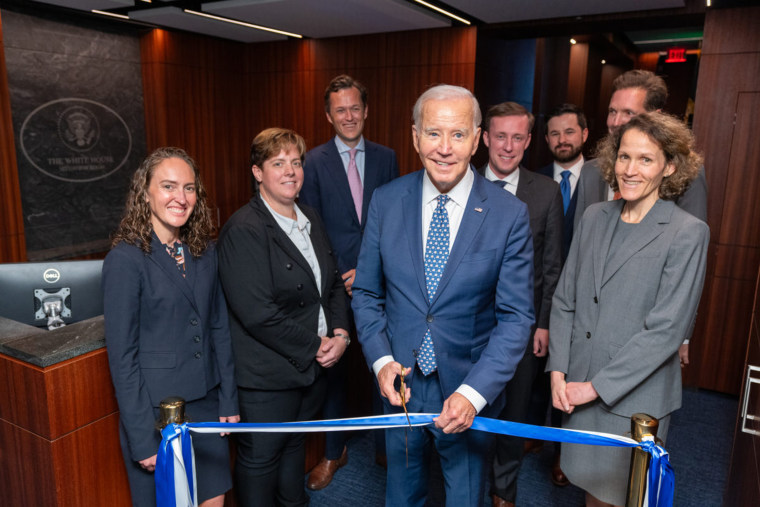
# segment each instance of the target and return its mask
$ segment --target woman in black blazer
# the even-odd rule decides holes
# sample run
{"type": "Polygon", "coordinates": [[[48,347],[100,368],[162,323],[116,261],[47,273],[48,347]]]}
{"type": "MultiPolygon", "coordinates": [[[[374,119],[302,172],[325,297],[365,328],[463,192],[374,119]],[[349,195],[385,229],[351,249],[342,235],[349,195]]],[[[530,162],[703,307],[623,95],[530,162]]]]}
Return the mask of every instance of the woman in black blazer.
{"type": "MultiPolygon", "coordinates": [[[[156,506],[154,475],[157,450],[161,439],[155,425],[161,400],[172,395],[186,399],[186,414],[195,421],[239,422],[239,414],[226,306],[217,275],[217,259],[210,238],[213,224],[195,162],[182,149],[161,147],[146,158],[133,176],[124,215],[113,240],[113,248],[104,261],[103,280],[106,343],[110,369],[120,411],[120,439],[134,506],[156,506]]],[[[194,434],[193,441],[196,459],[198,501],[203,507],[223,506],[225,492],[232,487],[227,440],[215,434],[194,434]]]]}
{"type": "MultiPolygon", "coordinates": [[[[266,129],[255,137],[251,149],[252,172],[258,186],[258,193],[226,223],[219,237],[219,261],[220,277],[228,303],[242,420],[246,422],[280,422],[312,419],[317,415],[325,397],[324,369],[333,366],[341,357],[349,343],[346,293],[322,222],[312,208],[296,206],[295,201],[303,182],[302,163],[305,151],[304,139],[290,129],[266,129]]],[[[303,487],[304,467],[304,435],[280,433],[239,433],[235,477],[239,503],[244,506],[307,505],[309,500],[303,487]]]]}

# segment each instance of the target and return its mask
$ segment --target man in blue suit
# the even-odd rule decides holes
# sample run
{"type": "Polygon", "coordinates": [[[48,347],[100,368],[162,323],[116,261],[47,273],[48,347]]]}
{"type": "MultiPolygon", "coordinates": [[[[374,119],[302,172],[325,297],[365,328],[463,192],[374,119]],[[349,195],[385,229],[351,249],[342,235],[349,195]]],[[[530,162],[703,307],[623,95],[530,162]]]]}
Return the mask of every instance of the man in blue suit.
{"type": "MultiPolygon", "coordinates": [[[[304,167],[304,182],[298,201],[314,208],[321,216],[337,258],[338,266],[347,291],[350,296],[369,203],[375,189],[397,177],[399,173],[395,152],[391,149],[367,140],[361,135],[368,112],[366,88],[358,81],[347,75],[339,75],[328,84],[324,95],[326,118],[335,128],[336,136],[328,142],[309,151],[306,155],[304,167]]],[[[307,488],[319,491],[328,485],[339,468],[347,463],[345,444],[346,432],[327,432],[325,456],[311,472],[307,481],[307,488]]],[[[328,370],[328,391],[322,415],[327,418],[346,418],[346,377],[347,361],[343,360],[328,370]]],[[[383,445],[381,437],[378,442],[379,448],[383,445]]],[[[377,411],[381,403],[377,400],[377,411]]]]}
{"type": "Polygon", "coordinates": [[[483,501],[486,456],[491,437],[485,432],[468,431],[476,414],[495,417],[504,404],[504,388],[523,355],[533,322],[533,255],[527,205],[470,169],[470,159],[478,147],[481,116],[476,98],[464,88],[440,84],[422,94],[414,107],[413,142],[425,169],[402,177],[377,190],[370,206],[353,289],[353,307],[359,338],[367,361],[377,377],[387,413],[399,412],[403,399],[393,384],[404,375],[406,408],[411,412],[439,413],[434,426],[415,430],[393,429],[385,431],[388,466],[386,501],[387,506],[421,506],[425,504],[431,444],[435,445],[445,477],[446,506],[480,506],[483,501]]]}

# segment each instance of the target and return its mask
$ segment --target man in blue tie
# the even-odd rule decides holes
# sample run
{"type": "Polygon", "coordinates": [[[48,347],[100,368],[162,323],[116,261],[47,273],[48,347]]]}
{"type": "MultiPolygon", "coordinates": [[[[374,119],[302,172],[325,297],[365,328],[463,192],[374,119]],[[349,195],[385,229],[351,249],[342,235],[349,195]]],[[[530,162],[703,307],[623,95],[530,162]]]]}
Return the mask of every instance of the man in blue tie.
{"type": "Polygon", "coordinates": [[[397,179],[376,191],[370,206],[353,289],[353,307],[359,337],[366,360],[376,375],[387,414],[401,411],[402,398],[395,383],[404,375],[406,408],[411,412],[438,413],[434,426],[415,430],[396,428],[385,431],[388,465],[386,506],[423,506],[426,499],[431,444],[436,446],[445,480],[446,506],[479,506],[483,504],[487,449],[493,437],[481,431],[468,431],[476,414],[495,418],[504,404],[504,389],[524,353],[533,321],[533,249],[526,204],[471,170],[470,161],[479,143],[481,115],[477,100],[467,89],[441,84],[424,92],[413,107],[412,141],[425,169],[397,179]]]}
{"type": "Polygon", "coordinates": [[[552,178],[559,184],[563,200],[563,206],[565,219],[563,223],[563,261],[567,256],[573,234],[573,228],[577,199],[576,188],[584,162],[582,150],[585,142],[588,137],[588,129],[584,113],[575,104],[562,104],[550,112],[546,117],[546,141],[554,159],[552,163],[536,171],[552,178]]]}
{"type": "MultiPolygon", "coordinates": [[[[562,263],[568,254],[573,235],[573,229],[578,199],[577,186],[585,160],[582,151],[588,136],[588,130],[585,115],[579,107],[573,104],[561,104],[552,110],[546,117],[546,131],[545,138],[555,161],[540,169],[536,172],[552,178],[559,184],[563,202],[564,219],[562,230],[562,263]]],[[[548,373],[538,377],[535,387],[529,422],[543,425],[547,408],[550,404],[550,390],[548,373]]],[[[556,444],[550,479],[556,486],[565,486],[570,483],[560,468],[560,445],[556,444]]],[[[551,425],[558,428],[561,424],[561,412],[551,409],[551,425]]],[[[533,441],[527,441],[526,448],[540,449],[540,445],[533,441]]]]}
{"type": "MultiPolygon", "coordinates": [[[[355,270],[370,201],[375,189],[397,177],[399,173],[395,151],[365,139],[363,135],[364,125],[368,115],[367,90],[358,80],[346,75],[339,75],[332,79],[325,90],[324,103],[327,120],[334,128],[336,135],[326,143],[312,149],[306,154],[304,166],[304,181],[298,201],[312,207],[321,215],[337,259],[337,263],[348,294],[352,294],[355,270]]],[[[347,463],[346,432],[328,432],[326,436],[325,455],[309,474],[307,488],[320,491],[330,483],[336,471],[347,463]]],[[[338,418],[347,417],[346,393],[348,360],[360,361],[358,353],[349,348],[346,358],[327,371],[328,391],[323,411],[324,418],[338,418]]],[[[383,447],[382,433],[377,432],[376,445],[383,447]]],[[[384,460],[384,449],[377,452],[377,460],[384,460]]],[[[376,404],[379,413],[379,399],[376,404]]]]}

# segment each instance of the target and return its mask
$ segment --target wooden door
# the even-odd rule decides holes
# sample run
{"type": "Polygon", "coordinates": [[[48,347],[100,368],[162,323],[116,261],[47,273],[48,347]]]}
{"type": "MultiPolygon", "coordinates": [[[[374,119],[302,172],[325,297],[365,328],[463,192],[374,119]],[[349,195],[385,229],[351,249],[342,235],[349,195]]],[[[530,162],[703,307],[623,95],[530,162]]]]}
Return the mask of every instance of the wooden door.
{"type": "Polygon", "coordinates": [[[751,326],[744,371],[744,379],[733,445],[728,482],[724,498],[724,507],[732,506],[755,505],[760,497],[760,321],[760,273],[758,273],[758,282],[755,294],[751,326]]]}

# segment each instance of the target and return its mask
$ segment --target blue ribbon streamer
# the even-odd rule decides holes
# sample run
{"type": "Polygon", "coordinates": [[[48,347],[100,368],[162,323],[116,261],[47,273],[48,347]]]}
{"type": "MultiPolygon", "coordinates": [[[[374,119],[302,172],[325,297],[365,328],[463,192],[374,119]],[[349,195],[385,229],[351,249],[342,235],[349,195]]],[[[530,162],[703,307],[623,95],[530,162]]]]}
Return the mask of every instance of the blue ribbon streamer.
{"type": "MultiPolygon", "coordinates": [[[[382,416],[329,420],[276,423],[225,423],[211,422],[170,424],[162,432],[162,441],[159,448],[155,473],[157,502],[158,507],[177,507],[177,499],[175,491],[174,456],[171,446],[173,440],[181,438],[182,455],[184,462],[184,473],[190,493],[191,505],[197,505],[194,498],[192,445],[189,432],[259,432],[264,431],[299,432],[345,431],[359,429],[373,429],[402,427],[431,425],[438,414],[409,414],[409,422],[404,414],[382,416]]],[[[674,474],[666,451],[652,441],[636,442],[630,439],[607,434],[538,426],[480,417],[475,417],[471,429],[493,433],[547,441],[619,447],[638,447],[651,455],[648,473],[648,489],[649,507],[672,507],[674,490],[674,474]]]]}

